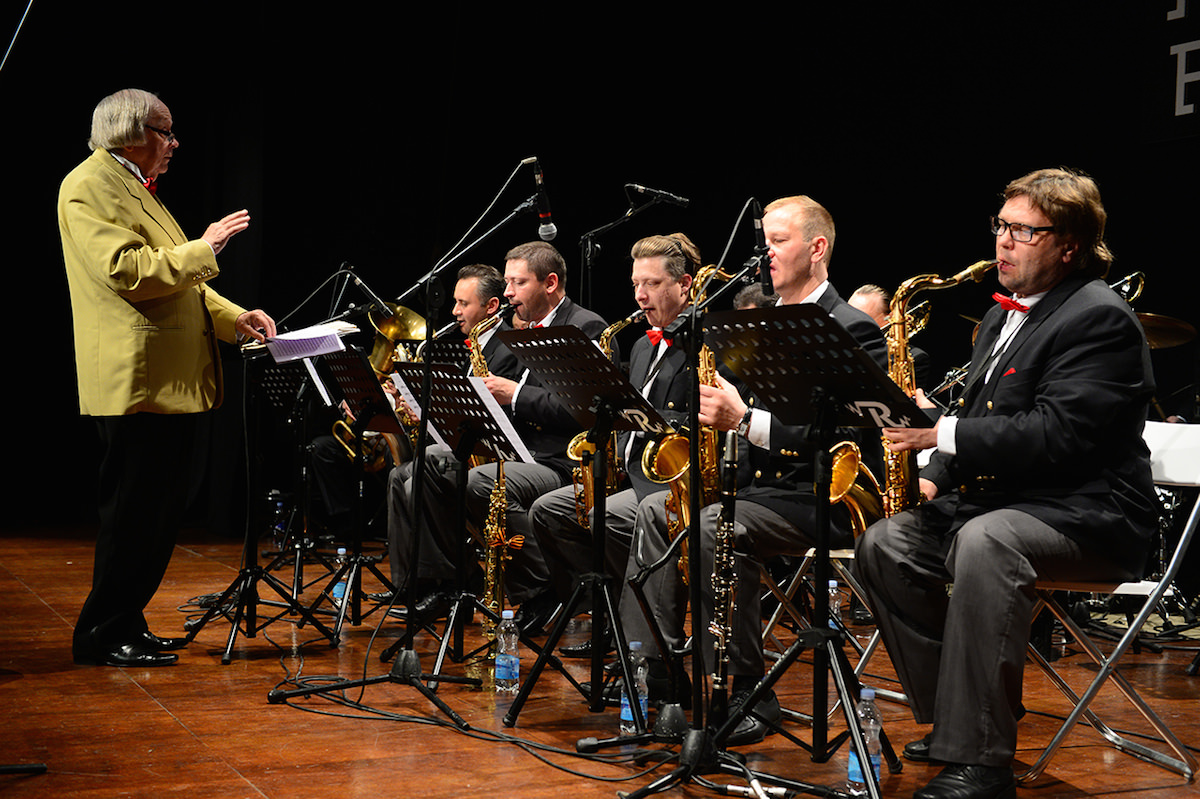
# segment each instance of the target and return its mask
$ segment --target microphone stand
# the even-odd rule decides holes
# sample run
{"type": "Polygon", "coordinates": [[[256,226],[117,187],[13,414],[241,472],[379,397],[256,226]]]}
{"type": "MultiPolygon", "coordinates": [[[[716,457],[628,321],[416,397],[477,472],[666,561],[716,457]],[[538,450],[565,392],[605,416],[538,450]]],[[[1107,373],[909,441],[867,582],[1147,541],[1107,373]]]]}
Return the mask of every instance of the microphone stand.
{"type": "Polygon", "coordinates": [[[622,216],[615,220],[583,234],[580,239],[581,283],[580,302],[586,307],[591,307],[591,271],[602,249],[597,241],[598,236],[605,234],[630,220],[647,209],[664,201],[661,197],[656,197],[638,206],[632,205],[622,216]]]}

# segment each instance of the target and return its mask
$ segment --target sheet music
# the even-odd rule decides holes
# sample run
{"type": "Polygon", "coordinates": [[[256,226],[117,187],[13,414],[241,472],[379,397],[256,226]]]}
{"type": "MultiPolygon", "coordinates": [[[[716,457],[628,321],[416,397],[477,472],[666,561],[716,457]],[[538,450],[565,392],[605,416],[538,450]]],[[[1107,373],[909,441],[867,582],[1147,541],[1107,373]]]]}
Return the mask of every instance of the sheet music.
{"type": "Polygon", "coordinates": [[[356,326],[343,322],[328,322],[297,330],[279,334],[266,340],[265,345],[277,364],[304,358],[308,358],[345,350],[345,345],[341,337],[359,331],[356,326]]]}

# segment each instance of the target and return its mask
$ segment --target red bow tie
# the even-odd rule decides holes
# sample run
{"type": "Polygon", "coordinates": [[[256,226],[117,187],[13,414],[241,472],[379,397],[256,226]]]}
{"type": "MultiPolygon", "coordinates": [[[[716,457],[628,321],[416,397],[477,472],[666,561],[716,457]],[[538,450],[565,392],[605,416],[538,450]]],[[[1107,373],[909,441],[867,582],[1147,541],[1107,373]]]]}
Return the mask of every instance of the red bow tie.
{"type": "Polygon", "coordinates": [[[1008,311],[1019,311],[1024,313],[1029,311],[1029,307],[1018,302],[1011,298],[997,292],[993,294],[993,299],[1000,304],[1002,308],[1008,311]]]}
{"type": "Polygon", "coordinates": [[[155,180],[150,180],[142,182],[144,186],[152,195],[156,195],[157,185],[155,180]]]}
{"type": "Polygon", "coordinates": [[[673,337],[664,336],[663,331],[655,329],[649,329],[645,332],[653,346],[657,347],[661,341],[665,340],[670,347],[673,343],[673,337]]]}

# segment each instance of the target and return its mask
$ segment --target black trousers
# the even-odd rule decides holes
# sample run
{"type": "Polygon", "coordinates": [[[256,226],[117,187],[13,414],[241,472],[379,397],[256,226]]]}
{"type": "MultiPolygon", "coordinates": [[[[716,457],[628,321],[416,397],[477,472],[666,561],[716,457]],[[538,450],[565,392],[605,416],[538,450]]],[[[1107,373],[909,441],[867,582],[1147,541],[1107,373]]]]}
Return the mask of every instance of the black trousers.
{"type": "Polygon", "coordinates": [[[92,586],[76,625],[73,644],[76,655],[133,641],[148,629],[143,612],[155,594],[168,567],[187,505],[199,414],[167,414],[139,413],[122,416],[95,417],[101,448],[98,488],[99,531],[96,544],[92,586]]]}

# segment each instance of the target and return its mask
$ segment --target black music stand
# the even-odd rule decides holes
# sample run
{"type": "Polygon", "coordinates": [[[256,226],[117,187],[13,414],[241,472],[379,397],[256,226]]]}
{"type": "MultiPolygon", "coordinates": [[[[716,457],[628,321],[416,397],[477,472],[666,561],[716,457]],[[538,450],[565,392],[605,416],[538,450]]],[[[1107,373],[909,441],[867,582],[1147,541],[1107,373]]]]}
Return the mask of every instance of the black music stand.
{"type": "Polygon", "coordinates": [[[362,547],[365,513],[363,508],[365,489],[365,433],[369,431],[407,437],[407,433],[402,426],[365,353],[356,347],[322,355],[317,363],[317,373],[325,372],[329,380],[338,390],[353,419],[354,446],[358,486],[355,504],[351,550],[346,560],[333,574],[325,588],[309,608],[315,612],[326,599],[332,600],[332,588],[344,579],[347,591],[336,610],[335,632],[339,635],[348,614],[352,625],[361,624],[363,599],[362,574],[364,568],[371,572],[388,590],[395,591],[395,587],[377,566],[380,557],[365,554],[362,547]]]}
{"type": "MultiPolygon", "coordinates": [[[[329,640],[332,648],[339,644],[338,634],[324,625],[310,609],[298,601],[288,586],[260,565],[257,558],[257,542],[258,526],[248,523],[244,540],[242,564],[238,574],[198,621],[186,623],[188,643],[193,640],[212,618],[221,615],[231,620],[231,627],[221,662],[226,666],[232,661],[232,650],[244,622],[245,626],[244,635],[248,638],[254,638],[259,630],[287,615],[294,615],[311,624],[329,640]],[[270,603],[283,609],[259,623],[258,606],[266,603],[259,599],[258,588],[259,583],[265,584],[280,596],[280,601],[270,603]]],[[[249,365],[260,358],[263,351],[247,349],[245,362],[249,365]]],[[[258,408],[259,403],[251,400],[250,407],[258,408]]],[[[249,385],[259,385],[251,380],[249,385]]]]}
{"type": "MultiPolygon", "coordinates": [[[[838,427],[928,427],[933,423],[833,317],[815,303],[710,314],[704,322],[704,338],[720,359],[785,425],[804,426],[813,450],[816,515],[814,577],[817,585],[825,585],[829,575],[831,447],[836,443],[838,427]]],[[[660,791],[704,768],[745,775],[793,790],[827,793],[808,784],[735,767],[721,758],[724,742],[748,713],[806,648],[813,650],[813,742],[810,749],[814,762],[825,762],[847,737],[860,753],[867,749],[855,712],[860,687],[842,649],[843,632],[828,625],[828,604],[814,601],[812,629],[803,630],[737,710],[714,730],[692,730],[681,751],[679,768],[628,797],[639,797],[660,791]],[[848,728],[830,743],[827,726],[828,678],[832,672],[848,728]]],[[[901,767],[882,731],[881,737],[891,771],[901,767]]],[[[871,799],[881,796],[872,768],[863,769],[871,774],[866,782],[871,799]]]]}
{"type": "MultiPolygon", "coordinates": [[[[263,570],[272,572],[290,562],[292,566],[292,598],[298,599],[306,587],[304,583],[304,563],[310,558],[315,559],[329,574],[333,571],[332,562],[316,551],[314,540],[309,535],[309,521],[311,517],[311,482],[310,453],[306,406],[311,382],[303,361],[293,360],[271,364],[263,368],[258,385],[259,392],[267,406],[285,418],[295,441],[297,470],[296,483],[299,499],[291,498],[283,503],[286,509],[283,538],[276,553],[264,552],[264,556],[271,558],[263,570]]],[[[263,600],[262,604],[278,604],[273,601],[263,600]]]]}
{"type": "MultiPolygon", "coordinates": [[[[581,601],[590,594],[593,619],[589,709],[595,713],[604,710],[603,688],[604,648],[601,638],[607,620],[611,625],[626,686],[633,683],[627,648],[617,609],[617,599],[612,589],[612,580],[605,572],[605,512],[608,439],[615,430],[637,430],[657,436],[671,431],[670,426],[621,372],[581,330],[570,326],[553,326],[546,328],[498,333],[500,338],[548,390],[557,394],[580,427],[588,430],[588,439],[594,446],[592,457],[593,501],[592,537],[593,547],[592,572],[581,576],[537,660],[519,689],[502,723],[513,727],[521,709],[581,601]]],[[[630,703],[638,731],[646,730],[639,704],[630,703]]]]}
{"type": "MultiPolygon", "coordinates": [[[[414,399],[428,368],[430,381],[429,407],[420,413],[429,427],[454,454],[458,473],[457,489],[460,510],[456,522],[457,558],[457,586],[432,674],[439,675],[453,642],[455,660],[463,657],[463,627],[472,609],[477,608],[494,623],[499,623],[500,616],[465,588],[465,557],[466,526],[465,513],[467,483],[471,456],[491,457],[501,462],[535,462],[533,457],[492,395],[475,379],[466,375],[461,367],[450,365],[397,364],[397,373],[408,388],[414,399]]],[[[410,647],[418,622],[410,606],[406,634],[380,657],[386,660],[402,646],[410,647]]],[[[414,552],[411,569],[416,569],[416,556],[414,552]]]]}

